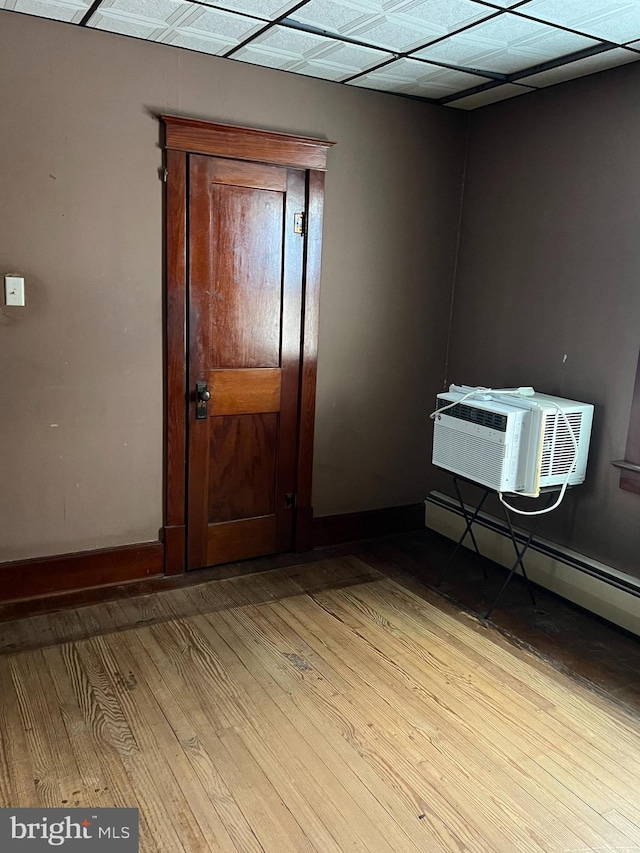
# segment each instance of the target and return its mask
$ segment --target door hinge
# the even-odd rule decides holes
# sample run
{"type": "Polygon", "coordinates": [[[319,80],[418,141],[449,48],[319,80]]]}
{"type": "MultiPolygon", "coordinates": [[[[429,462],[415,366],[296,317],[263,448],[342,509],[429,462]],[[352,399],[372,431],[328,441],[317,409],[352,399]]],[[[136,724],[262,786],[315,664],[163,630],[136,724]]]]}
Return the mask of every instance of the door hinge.
{"type": "Polygon", "coordinates": [[[294,233],[302,235],[306,234],[305,233],[305,213],[303,212],[298,213],[294,214],[294,233]]]}
{"type": "Polygon", "coordinates": [[[166,183],[168,178],[168,169],[165,167],[162,171],[162,181],[166,183]]]}
{"type": "Polygon", "coordinates": [[[294,509],[296,504],[296,492],[290,492],[285,495],[285,509],[294,509]]]}

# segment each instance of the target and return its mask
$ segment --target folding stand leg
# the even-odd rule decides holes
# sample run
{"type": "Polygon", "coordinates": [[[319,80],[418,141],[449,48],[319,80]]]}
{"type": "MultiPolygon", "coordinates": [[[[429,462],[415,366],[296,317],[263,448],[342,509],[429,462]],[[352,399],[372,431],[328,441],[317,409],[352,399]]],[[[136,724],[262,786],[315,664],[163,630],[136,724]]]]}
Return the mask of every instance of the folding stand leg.
{"type": "MultiPolygon", "coordinates": [[[[509,511],[506,507],[503,507],[505,516],[508,526],[511,539],[516,555],[516,559],[509,573],[497,595],[486,613],[485,618],[489,619],[493,611],[506,587],[519,566],[533,604],[535,607],[536,602],[531,585],[524,566],[523,558],[533,539],[539,519],[537,517],[532,529],[520,549],[519,549],[514,529],[512,523],[509,511]]],[[[555,496],[552,492],[547,499],[547,506],[549,506],[551,501],[555,496]]]]}
{"type": "MultiPolygon", "coordinates": [[[[440,586],[459,549],[467,535],[470,535],[475,550],[478,556],[482,559],[482,555],[478,547],[472,528],[473,523],[475,522],[491,490],[485,489],[484,493],[480,501],[475,509],[472,513],[468,511],[463,501],[461,493],[458,484],[458,478],[454,475],[453,482],[457,497],[465,523],[465,529],[448,561],[436,582],[436,586],[440,586]]],[[[482,570],[485,578],[487,578],[487,573],[484,564],[482,563],[482,570]]]]}

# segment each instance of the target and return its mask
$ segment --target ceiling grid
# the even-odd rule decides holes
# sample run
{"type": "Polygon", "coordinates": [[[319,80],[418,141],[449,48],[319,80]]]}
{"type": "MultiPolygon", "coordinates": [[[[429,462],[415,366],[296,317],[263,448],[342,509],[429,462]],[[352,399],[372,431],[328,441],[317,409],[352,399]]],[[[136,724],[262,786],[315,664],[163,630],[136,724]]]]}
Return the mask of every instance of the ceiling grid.
{"type": "Polygon", "coordinates": [[[301,0],[223,0],[216,2],[189,0],[0,0],[0,8],[211,54],[243,62],[469,110],[640,59],[640,0],[301,0]]]}

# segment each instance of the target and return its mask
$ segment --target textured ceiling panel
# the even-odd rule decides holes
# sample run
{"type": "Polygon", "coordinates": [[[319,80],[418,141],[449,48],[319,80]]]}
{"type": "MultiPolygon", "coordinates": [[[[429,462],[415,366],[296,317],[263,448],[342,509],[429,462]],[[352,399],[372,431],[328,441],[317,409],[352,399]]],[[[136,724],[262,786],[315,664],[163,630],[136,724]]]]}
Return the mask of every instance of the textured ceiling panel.
{"type": "Polygon", "coordinates": [[[181,0],[105,0],[91,20],[89,25],[96,28],[176,45],[212,54],[226,53],[255,32],[264,27],[264,22],[228,12],[224,12],[181,0]]]}
{"type": "Polygon", "coordinates": [[[218,3],[212,1],[205,4],[267,20],[273,20],[287,13],[287,11],[299,3],[301,0],[288,0],[288,2],[282,2],[282,0],[222,0],[218,3]]]}
{"type": "Polygon", "coordinates": [[[233,58],[252,63],[269,67],[289,70],[293,66],[303,61],[307,61],[323,51],[333,46],[336,41],[314,34],[290,29],[280,26],[274,26],[238,51],[233,54],[233,58]]]}
{"type": "MultiPolygon", "coordinates": [[[[189,10],[189,4],[182,0],[104,0],[100,6],[100,11],[105,13],[109,12],[124,13],[134,18],[157,21],[164,23],[182,17],[185,11],[189,10]]],[[[192,6],[189,11],[194,11],[192,6]]]]}
{"type": "Polygon", "coordinates": [[[584,76],[595,72],[640,60],[640,54],[634,53],[623,48],[618,48],[612,50],[569,63],[531,76],[520,78],[518,82],[536,87],[542,87],[584,76]]]}
{"type": "Polygon", "coordinates": [[[392,58],[391,54],[369,48],[365,48],[342,42],[334,42],[333,44],[314,57],[293,66],[290,70],[294,72],[330,80],[341,81],[381,64],[392,58]]]}
{"type": "Polygon", "coordinates": [[[105,0],[91,19],[89,26],[135,36],[140,32],[146,33],[143,37],[152,40],[157,40],[172,24],[191,16],[194,12],[194,6],[183,0],[105,0]]]}
{"type": "Polygon", "coordinates": [[[530,92],[535,91],[535,89],[508,83],[481,92],[466,96],[451,102],[445,105],[450,107],[467,110],[471,110],[530,92]]]}
{"type": "Polygon", "coordinates": [[[423,44],[429,38],[425,36],[425,29],[399,16],[388,15],[376,17],[356,29],[352,30],[349,34],[354,39],[397,52],[407,52],[423,44]]]}
{"type": "Polygon", "coordinates": [[[496,14],[496,10],[470,0],[409,0],[404,2],[393,4],[392,11],[396,14],[414,22],[424,28],[429,28],[438,37],[446,35],[496,14]]]}
{"type": "Polygon", "coordinates": [[[224,43],[227,48],[235,46],[264,27],[263,23],[254,19],[236,15],[232,15],[197,6],[195,15],[181,20],[175,27],[176,36],[171,39],[171,43],[189,46],[188,41],[192,38],[199,40],[224,43]]]}
{"type": "Polygon", "coordinates": [[[543,87],[640,59],[640,0],[218,0],[17,0],[0,0],[0,8],[95,28],[340,83],[429,100],[462,109],[472,109],[543,87]],[[500,83],[478,93],[473,90],[489,81],[500,83]]]}
{"type": "Polygon", "coordinates": [[[446,69],[409,59],[401,59],[378,70],[352,81],[349,85],[430,98],[441,98],[487,82],[486,78],[451,69],[446,69]]]}
{"type": "Polygon", "coordinates": [[[638,37],[640,30],[640,2],[636,0],[532,0],[519,7],[518,11],[542,20],[579,31],[606,40],[622,44],[638,37]]]}
{"type": "Polygon", "coordinates": [[[458,66],[501,73],[512,73],[555,58],[597,45],[594,40],[519,17],[510,13],[504,13],[498,17],[479,24],[459,34],[443,40],[416,53],[419,57],[458,66]]]}
{"type": "Polygon", "coordinates": [[[340,0],[311,0],[303,6],[291,12],[286,20],[303,24],[325,32],[340,35],[347,35],[355,29],[368,21],[381,16],[384,12],[384,3],[373,0],[365,0],[350,2],[340,2],[340,0]]]}
{"type": "Polygon", "coordinates": [[[144,21],[122,18],[114,15],[97,13],[92,18],[89,26],[93,28],[149,40],[154,40],[162,34],[166,28],[162,25],[149,21],[144,21]]]}
{"type": "Polygon", "coordinates": [[[395,51],[406,50],[415,45],[421,45],[495,14],[495,10],[468,0],[406,0],[391,2],[377,2],[370,0],[310,0],[307,4],[292,12],[288,19],[328,32],[383,46],[395,51]]]}
{"type": "Polygon", "coordinates": [[[0,0],[0,7],[9,10],[71,23],[79,23],[86,14],[91,2],[82,2],[82,0],[0,0]]]}

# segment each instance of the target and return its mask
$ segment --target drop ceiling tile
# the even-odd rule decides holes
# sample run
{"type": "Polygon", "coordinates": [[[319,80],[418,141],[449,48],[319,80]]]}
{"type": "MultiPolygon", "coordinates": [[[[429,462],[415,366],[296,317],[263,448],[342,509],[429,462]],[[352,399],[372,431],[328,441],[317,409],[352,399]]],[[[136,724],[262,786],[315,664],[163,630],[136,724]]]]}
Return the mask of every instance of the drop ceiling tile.
{"type": "Polygon", "coordinates": [[[368,21],[380,16],[384,13],[384,2],[375,0],[319,0],[310,0],[306,4],[291,12],[287,20],[316,28],[321,31],[338,35],[346,35],[368,21]]]}
{"type": "Polygon", "coordinates": [[[275,25],[233,54],[234,59],[268,67],[289,70],[291,66],[303,61],[307,61],[335,44],[334,40],[318,35],[275,25]]]}
{"type": "Polygon", "coordinates": [[[121,34],[144,39],[155,40],[156,35],[160,36],[164,32],[165,27],[152,22],[142,22],[126,18],[122,18],[111,15],[104,15],[98,12],[92,16],[88,26],[94,28],[114,33],[121,34]]]}
{"type": "Polygon", "coordinates": [[[264,22],[233,13],[224,12],[181,0],[105,0],[88,25],[96,28],[171,44],[217,55],[224,53],[264,26],[264,22]]]}
{"type": "Polygon", "coordinates": [[[210,43],[207,53],[221,53],[238,44],[264,27],[264,22],[238,15],[233,15],[193,4],[189,4],[194,10],[194,14],[180,20],[174,26],[172,35],[168,37],[163,37],[162,41],[169,41],[173,44],[181,44],[186,47],[193,47],[203,40],[210,43]],[[214,51],[214,44],[218,46],[214,51]]]}
{"type": "Polygon", "coordinates": [[[388,9],[404,19],[414,21],[426,30],[430,31],[437,37],[445,36],[462,28],[490,17],[496,14],[496,10],[470,0],[405,0],[394,5],[388,9]]]}
{"type": "Polygon", "coordinates": [[[282,2],[282,0],[219,0],[203,0],[205,4],[229,10],[267,20],[274,20],[287,12],[291,8],[297,4],[301,0],[287,0],[287,2],[282,2]]]}
{"type": "Polygon", "coordinates": [[[374,18],[364,25],[352,30],[348,35],[363,42],[397,52],[404,52],[412,50],[432,38],[423,29],[411,22],[405,20],[399,16],[388,15],[374,18]]]}
{"type": "Polygon", "coordinates": [[[391,59],[392,55],[386,52],[358,46],[342,42],[334,42],[331,46],[312,58],[295,65],[289,69],[294,72],[317,77],[328,80],[341,81],[360,73],[391,59]]]}
{"type": "Polygon", "coordinates": [[[450,37],[416,52],[416,56],[458,66],[501,73],[510,73],[596,45],[593,39],[561,30],[505,12],[497,17],[474,26],[463,32],[450,37]]]}
{"type": "Polygon", "coordinates": [[[85,1],[81,0],[4,0],[0,0],[0,8],[56,20],[74,23],[80,22],[87,12],[90,5],[90,0],[85,1]]]}
{"type": "Polygon", "coordinates": [[[378,70],[358,78],[347,84],[355,86],[429,98],[439,98],[465,90],[486,82],[487,78],[451,69],[447,69],[410,59],[400,59],[378,70]]]}
{"type": "Polygon", "coordinates": [[[496,11],[471,0],[385,0],[321,0],[310,0],[305,5],[291,13],[290,20],[328,32],[356,39],[397,52],[407,50],[446,35],[463,27],[493,15],[496,11]]]}
{"type": "Polygon", "coordinates": [[[518,8],[518,12],[555,24],[563,26],[606,40],[621,44],[640,37],[640,2],[636,0],[532,0],[518,8]]]}
{"type": "Polygon", "coordinates": [[[640,60],[640,54],[634,53],[623,48],[616,48],[545,71],[527,77],[519,78],[518,82],[536,87],[542,87],[551,85],[584,76],[603,70],[640,60]]]}
{"type": "Polygon", "coordinates": [[[158,39],[165,43],[175,46],[187,48],[191,50],[214,55],[221,55],[227,52],[234,44],[221,39],[192,32],[188,30],[179,29],[165,33],[158,39]]]}
{"type": "Polygon", "coordinates": [[[503,84],[487,90],[457,99],[446,104],[445,106],[461,109],[469,110],[484,106],[537,90],[528,87],[511,84],[503,84]]]}
{"type": "Polygon", "coordinates": [[[125,24],[136,24],[141,27],[148,27],[153,29],[164,28],[192,14],[197,7],[182,0],[105,0],[94,15],[88,25],[92,27],[96,26],[99,18],[101,29],[109,29],[108,22],[113,19],[117,24],[121,22],[125,24]]]}

